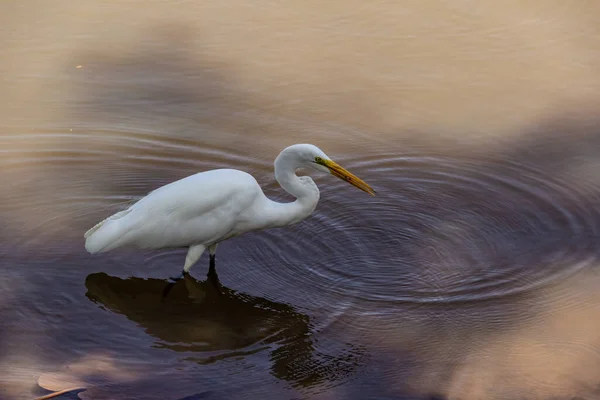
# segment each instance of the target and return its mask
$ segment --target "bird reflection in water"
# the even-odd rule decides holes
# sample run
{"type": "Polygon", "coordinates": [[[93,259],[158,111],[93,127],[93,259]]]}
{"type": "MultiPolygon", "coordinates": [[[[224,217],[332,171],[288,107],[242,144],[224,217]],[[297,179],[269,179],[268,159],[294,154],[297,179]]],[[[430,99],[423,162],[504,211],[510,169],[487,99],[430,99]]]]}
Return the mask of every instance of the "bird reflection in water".
{"type": "Polygon", "coordinates": [[[359,352],[349,351],[338,357],[315,350],[308,316],[297,311],[289,305],[234,291],[221,284],[215,271],[212,267],[205,281],[198,281],[189,274],[175,283],[164,280],[133,277],[124,279],[101,273],[91,274],[86,277],[87,298],[113,312],[121,314],[143,327],[146,333],[158,339],[155,346],[179,352],[203,353],[201,357],[195,354],[185,360],[205,364],[212,363],[230,357],[243,357],[270,349],[271,373],[276,377],[290,382],[293,386],[310,387],[325,382],[331,383],[349,375],[356,369],[359,352]]]}

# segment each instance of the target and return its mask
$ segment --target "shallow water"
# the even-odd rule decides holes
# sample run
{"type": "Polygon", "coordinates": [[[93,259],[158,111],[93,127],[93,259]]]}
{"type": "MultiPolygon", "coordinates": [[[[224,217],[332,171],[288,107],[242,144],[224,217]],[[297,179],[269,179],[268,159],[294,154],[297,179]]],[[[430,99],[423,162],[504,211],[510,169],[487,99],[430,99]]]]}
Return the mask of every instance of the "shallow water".
{"type": "Polygon", "coordinates": [[[600,95],[598,6],[554,1],[504,4],[489,2],[369,2],[306,3],[153,1],[83,2],[2,3],[0,37],[3,54],[0,111],[0,398],[27,399],[55,390],[84,388],[79,397],[89,399],[303,399],[545,399],[600,398],[600,282],[597,247],[600,224],[599,126],[595,115],[600,95]],[[285,145],[309,141],[370,184],[378,192],[374,198],[330,176],[313,176],[321,190],[321,201],[312,217],[294,226],[244,235],[220,244],[217,256],[217,276],[209,275],[206,255],[192,270],[192,276],[171,286],[165,280],[182,269],[184,249],[157,251],[122,250],[91,256],[83,248],[83,233],[100,220],[163,184],[199,171],[222,167],[242,169],[254,175],[270,198],[291,201],[274,180],[271,162],[285,145]]]}

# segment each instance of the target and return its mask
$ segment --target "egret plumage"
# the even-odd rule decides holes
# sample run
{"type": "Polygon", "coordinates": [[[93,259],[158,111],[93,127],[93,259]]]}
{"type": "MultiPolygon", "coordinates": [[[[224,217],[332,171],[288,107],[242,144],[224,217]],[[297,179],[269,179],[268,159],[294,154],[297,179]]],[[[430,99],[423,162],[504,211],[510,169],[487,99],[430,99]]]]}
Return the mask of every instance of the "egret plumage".
{"type": "Polygon", "coordinates": [[[283,149],[274,162],[275,178],[283,189],[296,198],[290,203],[275,202],[266,197],[254,177],[243,171],[232,169],[220,169],[197,173],[158,188],[142,198],[125,210],[115,213],[97,224],[84,234],[86,250],[90,253],[100,253],[126,246],[148,249],[187,247],[188,251],[181,275],[177,279],[185,276],[208,248],[210,255],[210,269],[214,268],[216,248],[220,242],[247,232],[292,225],[306,219],[315,209],[320,197],[319,189],[311,177],[295,175],[298,169],[307,168],[333,175],[372,195],[374,191],[369,185],[333,161],[319,148],[310,144],[296,144],[283,149]]]}

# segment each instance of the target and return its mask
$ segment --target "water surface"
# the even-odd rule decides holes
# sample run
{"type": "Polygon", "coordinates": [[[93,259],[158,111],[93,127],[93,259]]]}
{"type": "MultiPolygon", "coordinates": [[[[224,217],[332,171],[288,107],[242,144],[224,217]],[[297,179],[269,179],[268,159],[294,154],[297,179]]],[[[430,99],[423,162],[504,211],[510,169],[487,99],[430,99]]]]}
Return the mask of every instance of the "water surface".
{"type": "Polygon", "coordinates": [[[490,2],[335,2],[327,3],[150,1],[143,4],[134,1],[5,3],[0,6],[3,59],[0,104],[0,397],[25,400],[54,389],[85,388],[80,398],[187,399],[365,399],[546,399],[597,398],[600,381],[600,310],[597,239],[600,226],[599,129],[595,116],[600,92],[598,7],[588,1],[578,5],[556,1],[502,4],[490,2]],[[220,244],[215,275],[209,273],[206,255],[192,270],[192,276],[170,287],[166,281],[183,266],[186,250],[140,251],[126,249],[92,256],[85,252],[82,234],[99,220],[125,207],[155,188],[198,171],[223,167],[241,169],[253,174],[271,199],[291,201],[274,180],[272,162],[284,145],[309,141],[376,188],[374,198],[330,176],[314,176],[322,196],[314,216],[294,226],[245,235],[220,244]]]}

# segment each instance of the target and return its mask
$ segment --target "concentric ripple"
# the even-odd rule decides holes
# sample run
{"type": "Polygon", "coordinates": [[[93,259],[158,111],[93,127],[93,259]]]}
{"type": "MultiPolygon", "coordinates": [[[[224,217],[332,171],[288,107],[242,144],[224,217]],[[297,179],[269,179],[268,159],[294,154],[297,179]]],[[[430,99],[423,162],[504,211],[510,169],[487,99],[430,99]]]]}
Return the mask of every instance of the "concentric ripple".
{"type": "Polygon", "coordinates": [[[594,240],[600,219],[596,209],[576,187],[528,166],[508,161],[487,161],[445,157],[378,155],[357,160],[342,160],[348,168],[367,180],[377,191],[377,197],[365,197],[343,182],[330,177],[317,179],[322,192],[320,204],[312,217],[294,228],[264,232],[247,253],[253,257],[262,258],[278,281],[285,281],[288,296],[298,296],[297,302],[318,303],[327,298],[333,312],[356,303],[442,303],[478,301],[523,293],[554,283],[586,267],[596,256],[594,240]]]}
{"type": "MultiPolygon", "coordinates": [[[[508,160],[490,160],[418,155],[387,154],[378,151],[359,159],[349,155],[338,160],[376,188],[378,195],[371,197],[332,177],[317,177],[322,199],[312,217],[294,227],[268,230],[242,238],[228,261],[242,267],[246,263],[257,263],[261,275],[258,279],[286,291],[289,301],[319,306],[323,296],[332,296],[337,312],[357,301],[376,302],[435,302],[474,301],[520,293],[551,283],[584,268],[595,256],[594,247],[600,219],[597,211],[571,183],[528,166],[508,160]]],[[[46,132],[21,132],[4,136],[3,182],[15,189],[2,193],[4,221],[20,226],[19,245],[34,246],[51,236],[74,235],[95,220],[121,208],[162,184],[201,170],[237,166],[255,175],[270,196],[281,201],[290,201],[273,182],[271,160],[258,160],[248,151],[233,154],[228,150],[190,140],[141,131],[116,134],[110,131],[68,132],[59,129],[46,132]]],[[[180,252],[166,252],[149,256],[149,265],[173,262],[180,252]]]]}

